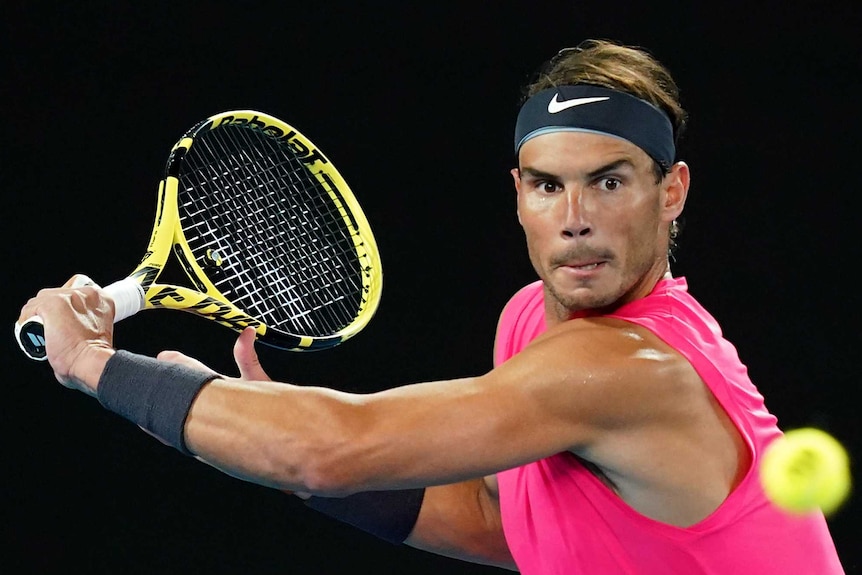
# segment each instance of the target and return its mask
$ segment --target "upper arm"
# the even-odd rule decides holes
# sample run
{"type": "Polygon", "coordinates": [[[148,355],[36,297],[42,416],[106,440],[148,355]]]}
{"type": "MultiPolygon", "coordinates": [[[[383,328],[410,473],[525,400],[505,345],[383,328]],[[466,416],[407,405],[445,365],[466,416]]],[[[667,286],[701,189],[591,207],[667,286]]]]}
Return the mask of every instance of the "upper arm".
{"type": "Polygon", "coordinates": [[[516,567],[504,537],[498,501],[495,490],[489,489],[489,481],[493,481],[493,476],[483,479],[477,479],[446,485],[430,487],[426,489],[422,507],[415,526],[405,543],[413,547],[445,556],[472,562],[512,569],[516,567]]]}
{"type": "Polygon", "coordinates": [[[585,322],[550,331],[497,368],[480,377],[409,385],[371,395],[362,407],[369,426],[355,436],[352,447],[361,451],[351,477],[366,479],[365,489],[438,485],[482,477],[564,451],[586,451],[609,432],[645,424],[662,414],[665,407],[659,404],[669,393],[656,393],[656,386],[675,384],[672,372],[683,361],[678,354],[654,349],[656,342],[621,320],[602,322],[585,322]]]}

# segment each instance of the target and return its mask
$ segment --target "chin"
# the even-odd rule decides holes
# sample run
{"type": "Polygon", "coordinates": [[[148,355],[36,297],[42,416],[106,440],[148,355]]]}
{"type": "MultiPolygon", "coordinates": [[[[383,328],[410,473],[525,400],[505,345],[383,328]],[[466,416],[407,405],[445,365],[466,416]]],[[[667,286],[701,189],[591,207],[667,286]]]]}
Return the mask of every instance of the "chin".
{"type": "Polygon", "coordinates": [[[576,312],[584,310],[605,308],[614,304],[622,295],[615,292],[611,293],[604,290],[597,290],[595,286],[581,286],[574,289],[562,289],[558,286],[550,285],[546,292],[563,308],[571,312],[576,312]]]}

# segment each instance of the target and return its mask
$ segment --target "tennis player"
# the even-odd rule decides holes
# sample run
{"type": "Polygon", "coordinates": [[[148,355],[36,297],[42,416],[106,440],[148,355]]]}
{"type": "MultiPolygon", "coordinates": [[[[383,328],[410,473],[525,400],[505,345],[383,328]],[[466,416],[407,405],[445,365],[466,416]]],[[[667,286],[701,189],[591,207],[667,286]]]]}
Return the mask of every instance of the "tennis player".
{"type": "Polygon", "coordinates": [[[590,41],[554,56],[529,85],[515,125],[516,168],[512,169],[519,218],[538,279],[515,293],[499,317],[493,370],[475,377],[406,385],[369,395],[271,382],[257,362],[252,329],[241,334],[233,350],[241,377],[222,375],[175,351],[152,358],[112,348],[112,302],[96,287],[44,290],[22,308],[21,319],[38,313],[45,320],[48,358],[59,382],[97,397],[101,403],[176,448],[234,476],[301,495],[309,506],[389,541],[452,557],[538,575],[603,574],[827,575],[844,573],[823,514],[789,515],[766,500],[756,472],[765,448],[782,433],[721,327],[687,289],[686,279],[671,274],[670,256],[690,185],[690,167],[677,159],[676,145],[687,120],[671,73],[645,50],[605,41],[590,41]]]}

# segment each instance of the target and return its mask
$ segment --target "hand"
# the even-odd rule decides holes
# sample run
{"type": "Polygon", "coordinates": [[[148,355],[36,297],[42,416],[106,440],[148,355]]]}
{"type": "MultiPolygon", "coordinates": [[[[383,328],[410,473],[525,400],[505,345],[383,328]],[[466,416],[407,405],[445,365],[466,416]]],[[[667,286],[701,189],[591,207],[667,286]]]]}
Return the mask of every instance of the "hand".
{"type": "Polygon", "coordinates": [[[113,352],[112,346],[114,306],[113,302],[98,286],[88,285],[72,287],[80,277],[76,275],[71,278],[60,288],[43,289],[22,308],[19,317],[19,323],[35,315],[40,316],[44,324],[47,358],[58,381],[67,387],[95,395],[95,389],[105,363],[113,352]]]}

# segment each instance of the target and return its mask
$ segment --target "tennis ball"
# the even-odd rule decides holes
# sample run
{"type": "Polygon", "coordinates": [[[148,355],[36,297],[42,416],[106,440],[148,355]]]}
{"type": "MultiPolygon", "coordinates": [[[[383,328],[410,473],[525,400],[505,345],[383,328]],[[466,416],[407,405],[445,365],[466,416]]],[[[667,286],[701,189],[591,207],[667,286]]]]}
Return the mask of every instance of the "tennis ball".
{"type": "Polygon", "coordinates": [[[781,508],[794,513],[805,513],[819,507],[826,516],[834,512],[845,502],[852,485],[848,452],[833,436],[819,429],[809,427],[791,430],[769,445],[764,453],[760,467],[760,478],[767,497],[781,508]]]}

